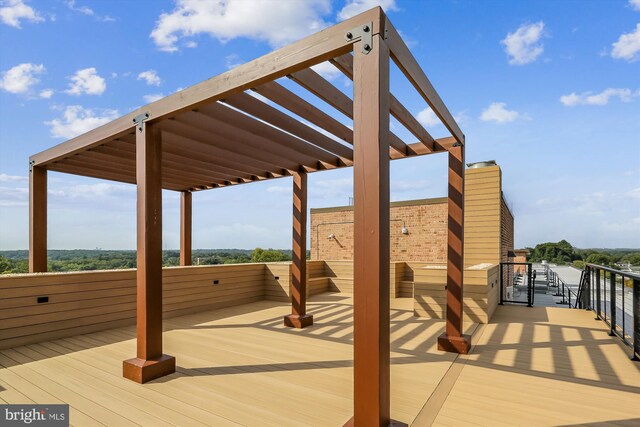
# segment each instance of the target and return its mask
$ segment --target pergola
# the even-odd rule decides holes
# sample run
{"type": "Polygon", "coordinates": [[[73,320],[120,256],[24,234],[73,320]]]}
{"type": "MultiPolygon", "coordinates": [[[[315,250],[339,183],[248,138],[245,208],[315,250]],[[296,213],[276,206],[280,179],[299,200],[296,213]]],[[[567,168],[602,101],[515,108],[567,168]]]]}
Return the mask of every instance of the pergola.
{"type": "Polygon", "coordinates": [[[175,372],[175,358],[162,353],[162,220],[161,189],[181,191],[181,265],[191,265],[191,192],[293,175],[293,260],[291,290],[292,312],[283,318],[285,325],[301,329],[314,323],[312,315],[306,312],[306,261],[307,173],[354,166],[354,418],[348,422],[357,425],[389,425],[390,421],[390,361],[389,240],[390,160],[444,152],[449,154],[447,298],[446,331],[438,339],[440,350],[467,353],[471,339],[462,333],[464,135],[399,34],[380,8],[375,8],[234,69],[152,103],[100,127],[30,157],[30,272],[42,272],[47,270],[47,170],[137,184],[137,357],[124,361],[123,376],[141,383],[175,372]],[[452,134],[448,138],[435,139],[389,91],[390,57],[452,134]],[[352,120],[353,130],[275,81],[286,76],[352,120]],[[309,67],[328,60],[353,81],[353,100],[309,67]],[[418,139],[408,145],[389,130],[390,113],[418,139]],[[292,116],[244,92],[250,89],[304,120],[292,116]]]}

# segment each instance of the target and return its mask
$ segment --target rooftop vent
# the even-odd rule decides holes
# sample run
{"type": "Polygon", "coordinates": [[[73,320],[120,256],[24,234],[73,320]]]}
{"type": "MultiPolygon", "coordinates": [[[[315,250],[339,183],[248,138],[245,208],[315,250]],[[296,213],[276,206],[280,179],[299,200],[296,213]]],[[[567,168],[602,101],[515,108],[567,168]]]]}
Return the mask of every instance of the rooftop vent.
{"type": "Polygon", "coordinates": [[[495,160],[487,160],[489,161],[484,161],[472,163],[468,163],[467,166],[470,169],[482,168],[492,166],[496,166],[497,164],[495,160]]]}

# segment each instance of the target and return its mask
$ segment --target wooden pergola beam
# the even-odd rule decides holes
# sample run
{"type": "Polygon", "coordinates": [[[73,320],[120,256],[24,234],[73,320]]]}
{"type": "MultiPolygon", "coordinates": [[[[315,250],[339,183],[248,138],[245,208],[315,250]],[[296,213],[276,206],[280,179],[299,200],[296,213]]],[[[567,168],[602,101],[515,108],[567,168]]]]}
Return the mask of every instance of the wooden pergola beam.
{"type": "MultiPolygon", "coordinates": [[[[215,171],[237,178],[251,179],[252,175],[267,179],[267,172],[260,169],[255,169],[245,165],[229,163],[225,158],[221,158],[217,155],[211,155],[207,153],[199,143],[188,140],[184,140],[179,144],[163,144],[163,159],[167,159],[188,165],[192,164],[204,169],[210,169],[214,165],[215,171]],[[193,153],[198,152],[198,158],[194,158],[193,153]]],[[[124,139],[111,142],[109,145],[120,144],[121,149],[129,149],[133,147],[135,151],[135,145],[124,139]]]]}
{"type": "Polygon", "coordinates": [[[448,218],[447,257],[446,322],[445,333],[438,337],[438,349],[444,351],[467,354],[471,344],[471,336],[463,334],[463,328],[464,306],[463,302],[464,250],[464,177],[465,173],[464,156],[464,145],[458,143],[449,150],[448,187],[448,218]]]}
{"type": "Polygon", "coordinates": [[[345,33],[357,26],[367,23],[372,23],[371,34],[379,34],[384,14],[381,8],[376,7],[259,58],[241,65],[229,71],[137,109],[126,115],[84,134],[30,157],[35,165],[44,165],[75,152],[82,151],[126,134],[130,132],[134,118],[148,112],[151,122],[218,100],[274,80],[351,51],[354,40],[345,40],[345,33]]]}
{"type": "Polygon", "coordinates": [[[464,144],[464,135],[453,117],[411,52],[402,39],[390,20],[385,17],[384,27],[387,34],[387,41],[392,59],[423,98],[429,105],[445,126],[456,139],[458,143],[464,144]]]}
{"type": "MultiPolygon", "coordinates": [[[[390,96],[390,111],[392,115],[416,137],[423,144],[431,151],[434,151],[434,139],[424,127],[420,124],[406,107],[392,94],[390,96]]],[[[333,64],[349,79],[353,80],[353,57],[350,53],[335,58],[330,61],[333,64]]],[[[409,145],[409,151],[411,151],[411,145],[409,145]]]]}
{"type": "MultiPolygon", "coordinates": [[[[291,158],[296,160],[301,164],[309,164],[320,161],[337,166],[339,162],[339,157],[334,154],[319,148],[306,141],[267,124],[261,122],[245,114],[231,108],[221,103],[214,103],[199,110],[215,120],[212,122],[217,124],[216,128],[220,128],[220,123],[228,122],[236,124],[236,127],[241,129],[241,132],[256,141],[262,146],[267,146],[270,150],[277,150],[288,153],[291,158]]],[[[237,137],[238,131],[234,132],[237,137]]]]}
{"type": "Polygon", "coordinates": [[[160,131],[143,122],[142,128],[136,136],[137,194],[137,357],[123,361],[123,376],[138,383],[143,383],[175,372],[175,358],[164,354],[162,342],[162,205],[161,162],[162,144],[160,131]]]}
{"type": "Polygon", "coordinates": [[[31,166],[29,176],[29,273],[43,272],[47,272],[47,265],[48,261],[47,256],[47,170],[43,168],[31,166]]]}
{"type": "Polygon", "coordinates": [[[306,313],[307,285],[306,254],[307,210],[307,173],[300,171],[293,173],[293,224],[292,229],[293,233],[292,244],[292,271],[290,291],[292,306],[292,311],[290,315],[284,316],[284,325],[289,327],[300,328],[304,328],[313,324],[313,316],[306,313]]]}
{"type": "Polygon", "coordinates": [[[296,120],[290,116],[246,93],[240,93],[228,98],[223,101],[236,108],[295,135],[309,142],[350,162],[353,160],[353,152],[351,148],[345,146],[310,127],[296,120]]]}
{"type": "Polygon", "coordinates": [[[187,266],[192,265],[192,193],[189,191],[182,191],[180,199],[180,266],[187,266]]]}
{"type": "MultiPolygon", "coordinates": [[[[353,101],[346,95],[317,73],[311,69],[306,69],[292,74],[288,77],[330,105],[350,119],[353,119],[353,101]]],[[[389,132],[390,146],[397,152],[403,156],[407,154],[407,145],[396,135],[392,132],[389,132]]]]}
{"type": "Polygon", "coordinates": [[[315,125],[327,132],[345,141],[350,144],[353,144],[353,133],[351,129],[313,105],[282,86],[275,82],[270,82],[254,88],[257,93],[315,125]]]}

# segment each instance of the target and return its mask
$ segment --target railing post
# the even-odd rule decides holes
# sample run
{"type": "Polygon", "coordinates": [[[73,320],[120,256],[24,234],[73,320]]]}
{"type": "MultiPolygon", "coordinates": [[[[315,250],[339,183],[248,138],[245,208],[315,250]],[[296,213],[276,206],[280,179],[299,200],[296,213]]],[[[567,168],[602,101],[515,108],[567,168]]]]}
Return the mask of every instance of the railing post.
{"type": "Polygon", "coordinates": [[[633,337],[633,351],[632,360],[636,361],[640,361],[640,280],[634,278],[633,283],[633,305],[633,330],[634,328],[633,337]]]}
{"type": "Polygon", "coordinates": [[[500,263],[499,268],[500,294],[499,301],[499,305],[503,305],[504,303],[504,289],[503,270],[503,265],[504,264],[500,263]]]}
{"type": "Polygon", "coordinates": [[[528,307],[532,307],[531,300],[531,290],[532,286],[534,286],[533,280],[532,269],[532,264],[528,264],[528,278],[527,299],[527,305],[528,307]]]}
{"type": "Polygon", "coordinates": [[[595,320],[600,320],[601,316],[600,317],[601,309],[601,274],[602,270],[598,269],[596,269],[595,279],[596,283],[596,316],[595,320]]]}
{"type": "Polygon", "coordinates": [[[585,278],[585,286],[583,290],[583,308],[587,310],[591,310],[592,306],[591,305],[591,268],[587,266],[585,270],[586,277],[585,278]]]}
{"type": "Polygon", "coordinates": [[[610,272],[610,327],[610,331],[609,335],[611,336],[615,335],[616,319],[617,315],[616,310],[616,275],[612,272],[610,272]]]}

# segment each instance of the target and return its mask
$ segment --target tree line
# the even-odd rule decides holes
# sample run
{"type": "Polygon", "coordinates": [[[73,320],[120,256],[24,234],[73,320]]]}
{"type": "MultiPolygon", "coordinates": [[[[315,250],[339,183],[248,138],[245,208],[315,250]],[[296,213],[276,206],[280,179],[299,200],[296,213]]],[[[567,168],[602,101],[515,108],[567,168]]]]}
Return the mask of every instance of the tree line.
{"type": "MultiPolygon", "coordinates": [[[[103,270],[136,268],[136,250],[97,250],[48,250],[48,271],[57,272],[103,270]]],[[[292,257],[291,250],[265,249],[257,248],[253,250],[233,249],[215,249],[211,250],[201,249],[192,251],[192,260],[194,265],[205,265],[228,264],[259,262],[267,262],[290,261],[292,257]]],[[[28,250],[16,250],[14,251],[0,251],[0,274],[28,273],[28,250]]],[[[179,250],[165,250],[163,254],[163,266],[179,266],[179,250]]]]}
{"type": "Polygon", "coordinates": [[[634,266],[640,266],[640,250],[628,249],[582,249],[574,248],[567,240],[562,240],[556,243],[550,242],[538,244],[533,248],[526,248],[529,252],[528,261],[533,262],[541,262],[545,259],[548,263],[563,265],[572,264],[578,268],[583,268],[585,263],[589,263],[612,267],[617,263],[628,263],[634,266]]]}

